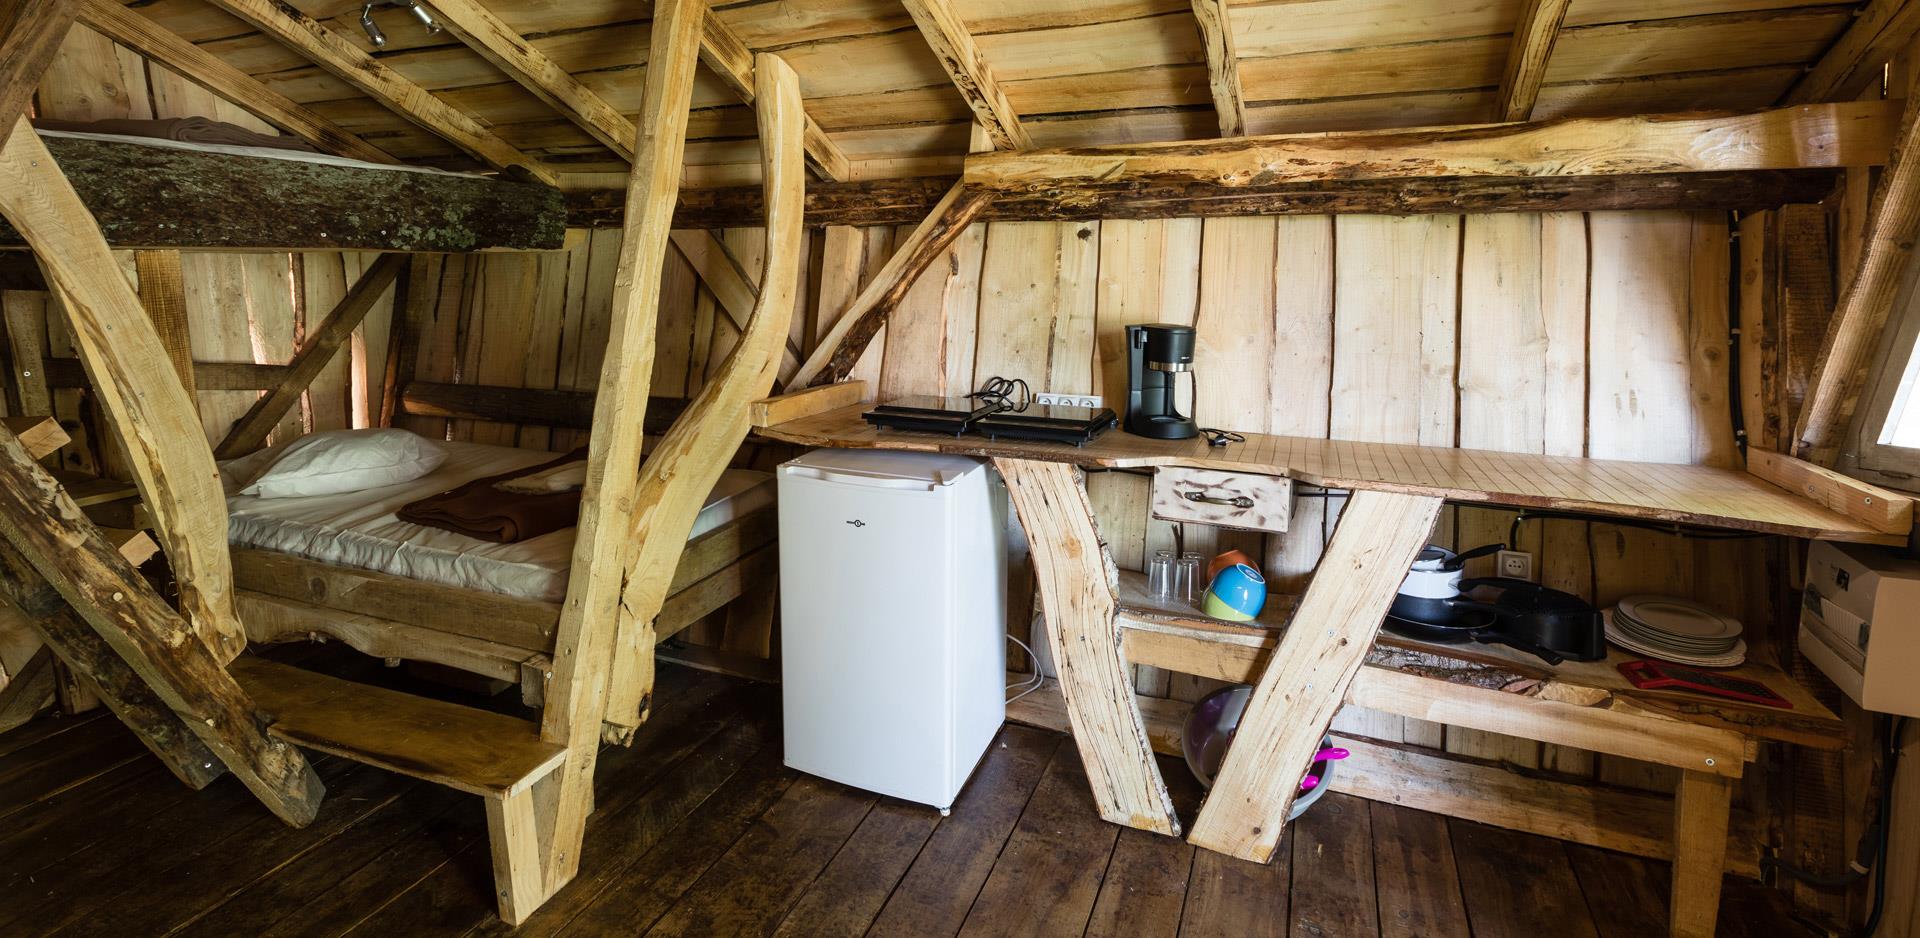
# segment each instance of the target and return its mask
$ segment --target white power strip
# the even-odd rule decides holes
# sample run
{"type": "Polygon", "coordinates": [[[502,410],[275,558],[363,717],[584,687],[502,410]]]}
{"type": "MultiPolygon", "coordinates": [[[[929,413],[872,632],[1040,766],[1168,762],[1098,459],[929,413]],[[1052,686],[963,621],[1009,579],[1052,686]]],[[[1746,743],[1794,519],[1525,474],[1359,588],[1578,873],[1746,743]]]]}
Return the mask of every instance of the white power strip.
{"type": "Polygon", "coordinates": [[[1042,405],[1075,406],[1090,408],[1098,408],[1103,406],[1101,396],[1086,394],[1036,393],[1034,397],[1034,403],[1042,405]]]}

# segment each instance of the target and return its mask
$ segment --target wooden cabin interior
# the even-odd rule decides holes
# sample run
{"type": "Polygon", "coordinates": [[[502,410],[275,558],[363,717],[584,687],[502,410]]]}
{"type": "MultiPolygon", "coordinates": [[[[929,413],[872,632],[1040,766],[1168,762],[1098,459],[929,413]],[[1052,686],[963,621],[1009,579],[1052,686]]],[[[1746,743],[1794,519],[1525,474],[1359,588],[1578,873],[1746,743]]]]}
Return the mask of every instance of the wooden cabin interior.
{"type": "Polygon", "coordinates": [[[1913,0],[580,0],[0,0],[0,599],[0,933],[23,935],[1216,935],[1345,936],[1920,935],[1920,766],[1901,765],[1920,706],[1920,560],[1911,531],[1920,475],[1920,3],[1913,0]],[[858,557],[788,482],[807,473],[981,481],[973,527],[889,534],[921,548],[858,557]],[[985,669],[990,720],[970,736],[912,717],[919,666],[985,669]],[[931,798],[819,767],[805,747],[876,750],[879,776],[923,771],[923,742],[964,749],[931,798]],[[1038,395],[1078,408],[1072,444],[1012,430],[1038,395]],[[935,631],[989,636],[917,655],[887,637],[935,631]],[[1557,614],[1505,606],[1508,596],[1558,596],[1557,614]]]}

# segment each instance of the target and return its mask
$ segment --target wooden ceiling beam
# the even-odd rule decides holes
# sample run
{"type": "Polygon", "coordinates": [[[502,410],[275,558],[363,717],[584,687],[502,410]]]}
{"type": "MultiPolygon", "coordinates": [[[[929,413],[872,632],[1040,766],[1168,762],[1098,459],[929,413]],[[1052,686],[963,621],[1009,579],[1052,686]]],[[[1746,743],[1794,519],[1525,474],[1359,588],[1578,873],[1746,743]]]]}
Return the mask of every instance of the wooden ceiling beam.
{"type": "MultiPolygon", "coordinates": [[[[1838,170],[1803,170],[1680,173],[1625,176],[1407,179],[1339,181],[1244,187],[1181,183],[1078,186],[1005,194],[981,211],[978,221],[1063,221],[1276,215],[1467,213],[1638,210],[1751,210],[1823,200],[1835,190],[1838,170]]],[[[809,227],[917,224],[958,180],[953,175],[812,184],[806,194],[806,216],[809,227]]],[[[765,214],[758,187],[681,188],[673,222],[677,239],[682,229],[712,229],[761,225],[765,214]]],[[[625,192],[609,189],[567,192],[567,227],[610,228],[621,226],[625,192]]]]}
{"type": "Polygon", "coordinates": [[[1023,150],[1032,148],[1032,141],[988,65],[979,52],[968,29],[947,0],[901,0],[925,40],[997,148],[1003,150],[1023,150]]]}
{"type": "MultiPolygon", "coordinates": [[[[1781,104],[1801,104],[1854,99],[1882,80],[1883,66],[1897,54],[1906,50],[1920,31],[1920,3],[1915,0],[1873,0],[1860,13],[1849,28],[1789,90],[1781,99],[1781,104]]],[[[1889,95],[1896,98],[1905,96],[1899,89],[1889,95]]]]}
{"type": "Polygon", "coordinates": [[[554,182],[552,174],[531,157],[499,138],[486,126],[385,65],[291,5],[273,0],[210,0],[214,6],[248,23],[389,109],[497,169],[505,170],[517,167],[550,184],[554,182]]]}
{"type": "Polygon", "coordinates": [[[271,124],[330,153],[370,162],[394,164],[401,161],[328,119],[272,89],[251,76],[115,0],[85,0],[78,17],[85,25],[151,59],[271,124]]]}
{"type": "Polygon", "coordinates": [[[1529,0],[1515,28],[1496,102],[1495,121],[1524,121],[1530,118],[1541,88],[1549,59],[1571,0],[1529,0]]]}
{"type": "Polygon", "coordinates": [[[1909,100],[1892,158],[1874,190],[1869,211],[1865,243],[1825,333],[1794,432],[1793,455],[1821,466],[1832,466],[1852,418],[1859,392],[1914,254],[1914,241],[1920,234],[1920,96],[1909,100]]]}
{"type": "Polygon", "coordinates": [[[18,117],[25,113],[42,76],[55,57],[74,21],[80,0],[0,0],[0,144],[4,144],[18,117]]]}
{"type": "MultiPolygon", "coordinates": [[[[736,32],[709,9],[704,18],[700,48],[700,60],[739,96],[743,104],[753,106],[756,95],[756,79],[753,53],[736,32]]],[[[851,166],[846,156],[811,116],[804,113],[803,143],[808,165],[818,176],[830,181],[847,180],[851,174],[851,166]]]]}
{"type": "Polygon", "coordinates": [[[1192,0],[1192,7],[1206,53],[1210,89],[1218,119],[1221,137],[1243,136],[1247,131],[1247,117],[1235,43],[1225,0],[1192,0]]]}
{"type": "Polygon", "coordinates": [[[433,0],[431,5],[438,22],[473,51],[629,163],[633,159],[636,129],[633,123],[597,93],[584,85],[476,0],[433,0]]]}
{"type": "Polygon", "coordinates": [[[1003,192],[1174,181],[1243,187],[1299,182],[1448,177],[1544,177],[1872,166],[1885,162],[1893,143],[1897,104],[1869,101],[1803,106],[1730,114],[1689,113],[1338,133],[1300,134],[982,154],[965,159],[964,182],[1003,192]]]}

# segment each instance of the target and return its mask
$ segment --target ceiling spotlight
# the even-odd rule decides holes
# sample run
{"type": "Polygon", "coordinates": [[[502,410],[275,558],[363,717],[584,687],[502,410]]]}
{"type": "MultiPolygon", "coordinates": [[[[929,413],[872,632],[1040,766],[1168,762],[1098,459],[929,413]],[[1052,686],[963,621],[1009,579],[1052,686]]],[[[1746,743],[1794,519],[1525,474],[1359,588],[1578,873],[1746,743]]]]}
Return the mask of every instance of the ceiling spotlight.
{"type": "Polygon", "coordinates": [[[430,35],[439,33],[441,28],[428,9],[415,0],[366,0],[360,13],[360,24],[374,47],[383,49],[387,42],[387,36],[372,17],[372,10],[377,6],[393,6],[405,9],[414,15],[430,35]]]}

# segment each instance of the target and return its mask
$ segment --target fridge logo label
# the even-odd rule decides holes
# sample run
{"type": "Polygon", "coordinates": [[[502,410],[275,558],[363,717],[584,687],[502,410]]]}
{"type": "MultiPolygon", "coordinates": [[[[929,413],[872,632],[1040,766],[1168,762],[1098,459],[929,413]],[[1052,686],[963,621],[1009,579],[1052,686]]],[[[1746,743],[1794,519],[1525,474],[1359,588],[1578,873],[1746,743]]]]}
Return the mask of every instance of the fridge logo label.
{"type": "Polygon", "coordinates": [[[865,525],[865,521],[854,519],[844,522],[857,528],[864,527],[865,525]]]}

